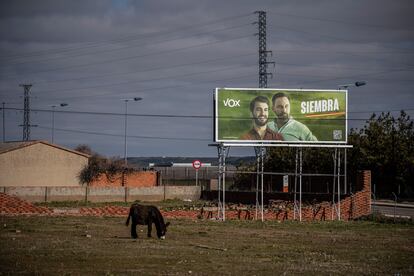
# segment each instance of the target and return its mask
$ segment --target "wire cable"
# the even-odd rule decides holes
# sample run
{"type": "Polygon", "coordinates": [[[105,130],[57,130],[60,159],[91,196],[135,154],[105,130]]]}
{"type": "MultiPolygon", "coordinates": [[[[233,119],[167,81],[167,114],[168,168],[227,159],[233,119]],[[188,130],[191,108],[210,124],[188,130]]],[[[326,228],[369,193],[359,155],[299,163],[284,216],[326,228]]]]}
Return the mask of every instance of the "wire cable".
{"type": "MultiPolygon", "coordinates": [[[[163,137],[157,136],[127,135],[126,138],[147,139],[168,140],[189,141],[213,141],[213,138],[209,139],[203,138],[199,138],[177,137],[163,137]]],[[[96,132],[81,130],[66,129],[58,128],[53,128],[56,131],[57,131],[86,134],[93,135],[103,136],[120,137],[125,137],[125,135],[119,134],[106,133],[100,132],[96,132]]],[[[52,130],[52,128],[42,126],[37,126],[38,128],[43,129],[52,130]]]]}
{"type": "Polygon", "coordinates": [[[20,62],[16,63],[2,64],[3,67],[20,65],[25,64],[42,63],[51,61],[56,60],[61,60],[70,59],[83,56],[88,56],[117,51],[120,51],[147,45],[151,45],[163,43],[177,40],[182,39],[198,36],[214,33],[221,31],[239,28],[252,25],[250,23],[241,25],[233,26],[206,32],[189,35],[184,35],[177,38],[161,40],[162,41],[150,42],[146,41],[146,42],[136,45],[131,45],[112,49],[96,50],[92,52],[83,53],[79,53],[74,55],[68,55],[57,57],[49,58],[38,61],[28,61],[20,62]]]}
{"type": "MultiPolygon", "coordinates": [[[[96,79],[110,76],[112,77],[122,75],[126,75],[138,73],[148,72],[160,70],[165,70],[180,67],[197,65],[216,62],[218,61],[229,60],[231,59],[244,57],[256,55],[257,54],[245,54],[243,55],[239,55],[227,57],[223,57],[212,59],[197,62],[180,64],[168,66],[161,66],[148,69],[140,70],[136,70],[127,72],[113,73],[113,72],[105,74],[77,78],[65,79],[53,80],[37,81],[36,84],[49,83],[61,82],[70,81],[75,81],[96,79]]],[[[151,81],[149,80],[141,80],[144,81],[151,81]]]]}
{"type": "Polygon", "coordinates": [[[230,21],[235,19],[252,15],[254,13],[248,13],[239,15],[230,16],[220,19],[207,21],[202,23],[196,24],[192,24],[188,27],[182,27],[175,29],[156,32],[151,33],[147,34],[141,34],[119,38],[90,42],[82,43],[86,46],[82,47],[68,47],[51,49],[27,53],[23,56],[20,54],[10,55],[4,56],[0,56],[0,58],[4,59],[11,58],[30,57],[30,55],[49,55],[55,53],[61,53],[73,50],[76,50],[99,46],[104,43],[114,43],[123,42],[131,40],[136,40],[137,38],[142,39],[147,39],[152,37],[184,31],[195,28],[202,27],[215,24],[226,21],[230,21]]]}
{"type": "MultiPolygon", "coordinates": [[[[114,116],[122,116],[122,117],[126,116],[125,113],[107,112],[78,111],[57,110],[43,109],[37,109],[31,108],[31,111],[36,112],[41,112],[52,113],[52,112],[64,114],[70,114],[91,115],[114,116]]],[[[211,119],[215,117],[212,115],[185,115],[163,114],[144,114],[128,113],[127,116],[130,117],[140,117],[163,118],[176,118],[207,119],[211,119]]],[[[414,108],[406,108],[408,109],[388,110],[361,111],[353,112],[348,112],[348,114],[357,113],[380,113],[378,112],[384,113],[391,112],[410,111],[414,111],[414,108]]],[[[322,119],[325,120],[369,120],[369,118],[349,118],[347,119],[322,119]]],[[[25,110],[23,108],[19,108],[5,107],[5,110],[21,111],[25,110]]],[[[224,118],[235,119],[234,117],[223,116],[219,117],[220,118],[224,118]]],[[[251,117],[241,118],[242,120],[251,119],[251,117]]],[[[292,115],[297,115],[295,114],[292,113],[292,115]]]]}
{"type": "MultiPolygon", "coordinates": [[[[167,50],[158,52],[154,52],[142,55],[132,56],[121,58],[111,59],[103,61],[95,62],[91,62],[83,64],[73,65],[71,66],[52,68],[53,69],[39,70],[27,72],[23,72],[26,74],[36,74],[50,72],[54,72],[58,70],[64,70],[83,67],[88,67],[92,66],[118,62],[123,61],[128,61],[141,58],[155,55],[168,54],[185,50],[212,45],[226,42],[245,38],[253,36],[249,34],[228,39],[210,42],[179,48],[171,50],[167,50]]],[[[17,75],[13,75],[3,76],[0,75],[0,78],[4,80],[16,78],[17,75]]]]}

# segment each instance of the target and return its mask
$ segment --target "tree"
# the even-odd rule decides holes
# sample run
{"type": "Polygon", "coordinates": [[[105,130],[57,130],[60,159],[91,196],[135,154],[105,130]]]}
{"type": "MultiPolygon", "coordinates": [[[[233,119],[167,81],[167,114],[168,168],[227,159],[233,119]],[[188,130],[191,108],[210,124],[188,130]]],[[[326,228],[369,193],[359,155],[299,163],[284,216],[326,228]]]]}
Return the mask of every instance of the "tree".
{"type": "Polygon", "coordinates": [[[83,168],[79,174],[78,177],[82,184],[89,184],[96,180],[103,174],[105,174],[109,180],[119,173],[130,173],[134,170],[131,168],[125,167],[123,161],[118,158],[107,158],[92,151],[88,145],[80,145],[75,148],[75,150],[92,155],[89,159],[88,165],[83,168]]]}
{"type": "Polygon", "coordinates": [[[396,119],[389,113],[382,113],[378,116],[373,114],[362,129],[358,130],[351,129],[349,140],[350,144],[354,145],[350,159],[350,166],[352,171],[359,169],[367,169],[372,171],[372,181],[376,187],[376,191],[379,196],[388,197],[393,192],[404,197],[413,196],[414,150],[413,144],[414,138],[414,127],[413,122],[405,112],[401,111],[400,116],[396,119]]]}
{"type": "Polygon", "coordinates": [[[84,144],[82,144],[78,145],[75,149],[76,151],[84,153],[89,155],[93,155],[92,149],[88,145],[84,144]]]}

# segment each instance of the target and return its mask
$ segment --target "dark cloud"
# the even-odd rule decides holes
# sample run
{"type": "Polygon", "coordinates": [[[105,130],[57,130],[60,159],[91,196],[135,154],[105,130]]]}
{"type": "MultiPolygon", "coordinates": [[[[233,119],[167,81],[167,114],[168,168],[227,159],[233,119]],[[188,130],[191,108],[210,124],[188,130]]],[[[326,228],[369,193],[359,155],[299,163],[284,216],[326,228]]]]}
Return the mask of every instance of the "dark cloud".
{"type": "MultiPolygon", "coordinates": [[[[255,10],[267,11],[267,48],[273,51],[273,59],[276,63],[273,79],[269,79],[268,87],[283,88],[309,88],[336,89],[339,85],[361,80],[367,81],[369,85],[349,90],[349,108],[352,126],[360,127],[369,114],[357,112],[408,109],[413,115],[414,25],[411,14],[414,4],[410,1],[365,0],[361,1],[249,1],[193,1],[185,0],[133,1],[123,0],[41,1],[0,1],[0,97],[12,107],[22,108],[22,83],[32,83],[32,109],[50,110],[50,105],[65,101],[70,104],[64,109],[75,114],[56,113],[56,142],[73,147],[80,143],[89,144],[97,151],[109,155],[121,155],[123,151],[123,99],[136,96],[144,97],[143,101],[131,104],[127,107],[131,114],[212,115],[212,94],[215,87],[258,87],[256,25],[251,24],[258,19],[255,10]],[[112,112],[120,115],[76,114],[78,112],[112,112]]],[[[134,155],[216,155],[216,150],[207,146],[212,137],[212,119],[201,118],[146,117],[132,116],[129,120],[129,154],[134,155]],[[182,137],[195,140],[165,139],[182,137]]],[[[50,139],[51,113],[38,111],[32,113],[32,121],[40,127],[32,129],[32,139],[50,139]]],[[[21,140],[21,111],[7,111],[7,140],[21,140]]]]}

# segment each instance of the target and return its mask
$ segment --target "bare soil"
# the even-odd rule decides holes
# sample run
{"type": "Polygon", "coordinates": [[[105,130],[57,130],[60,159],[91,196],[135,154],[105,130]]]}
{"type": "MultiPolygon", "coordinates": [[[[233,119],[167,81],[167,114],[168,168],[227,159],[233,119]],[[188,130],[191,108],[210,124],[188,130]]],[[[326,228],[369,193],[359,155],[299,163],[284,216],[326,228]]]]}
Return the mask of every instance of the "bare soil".
{"type": "Polygon", "coordinates": [[[239,221],[235,220],[223,222],[211,220],[181,219],[168,219],[171,223],[166,241],[157,239],[154,228],[153,238],[146,238],[146,227],[139,226],[139,237],[136,241],[130,238],[130,230],[125,225],[125,218],[120,217],[24,216],[1,216],[0,221],[0,275],[32,274],[39,275],[245,275],[314,274],[370,275],[374,274],[403,275],[414,274],[414,225],[377,223],[364,221],[354,222],[330,222],[316,223],[239,221]]]}

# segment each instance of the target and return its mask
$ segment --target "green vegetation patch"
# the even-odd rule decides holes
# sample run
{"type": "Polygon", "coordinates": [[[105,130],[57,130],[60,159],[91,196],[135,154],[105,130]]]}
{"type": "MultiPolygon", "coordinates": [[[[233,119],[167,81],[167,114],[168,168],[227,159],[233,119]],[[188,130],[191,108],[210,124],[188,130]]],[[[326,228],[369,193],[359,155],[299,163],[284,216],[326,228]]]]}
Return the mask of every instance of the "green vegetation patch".
{"type": "Polygon", "coordinates": [[[169,220],[171,224],[166,240],[146,237],[146,227],[138,226],[139,239],[135,240],[130,238],[130,229],[126,227],[124,218],[76,217],[0,217],[1,222],[0,235],[0,271],[4,274],[28,274],[123,275],[127,274],[136,275],[238,275],[313,274],[336,274],[343,275],[368,274],[410,275],[414,273],[414,229],[412,225],[378,223],[369,221],[308,223],[290,222],[286,223],[249,221],[181,220],[169,220]]]}

